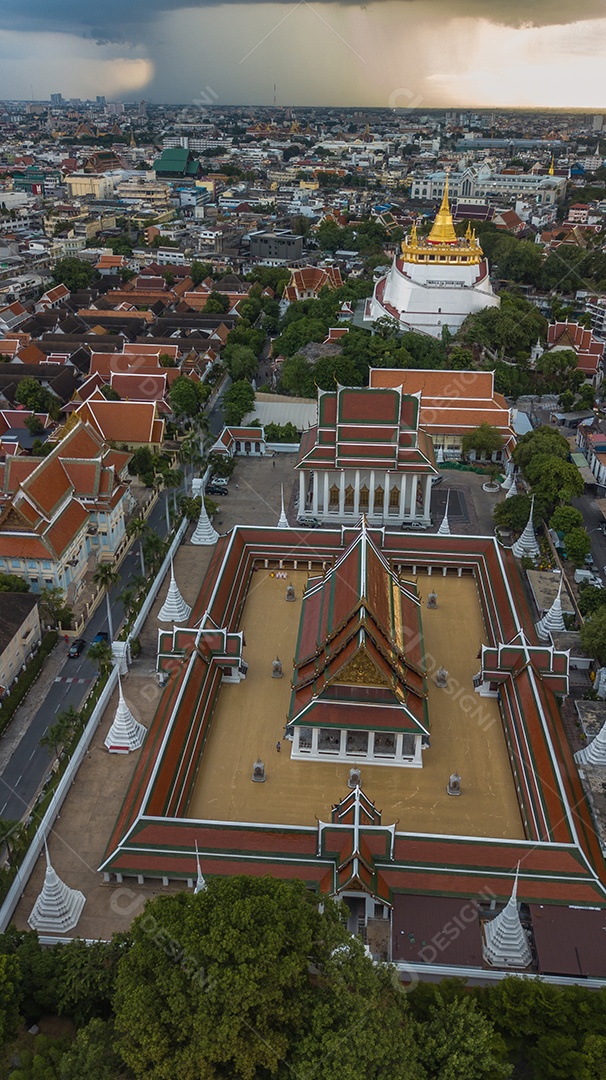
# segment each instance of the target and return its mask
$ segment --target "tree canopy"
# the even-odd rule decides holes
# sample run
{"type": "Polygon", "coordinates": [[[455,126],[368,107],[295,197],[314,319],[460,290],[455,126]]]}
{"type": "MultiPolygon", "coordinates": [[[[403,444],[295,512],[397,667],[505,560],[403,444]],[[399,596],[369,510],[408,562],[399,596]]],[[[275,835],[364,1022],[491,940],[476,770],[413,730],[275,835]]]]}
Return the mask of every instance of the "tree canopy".
{"type": "Polygon", "coordinates": [[[53,285],[64,284],[72,292],[87,289],[97,276],[97,272],[90,262],[86,262],[75,257],[66,257],[56,262],[51,274],[53,285]]]}
{"type": "Polygon", "coordinates": [[[464,455],[468,456],[471,451],[475,451],[476,455],[481,458],[487,457],[491,458],[493,454],[502,449],[504,444],[502,435],[497,428],[487,423],[483,423],[464,435],[462,441],[462,450],[464,455]]]}

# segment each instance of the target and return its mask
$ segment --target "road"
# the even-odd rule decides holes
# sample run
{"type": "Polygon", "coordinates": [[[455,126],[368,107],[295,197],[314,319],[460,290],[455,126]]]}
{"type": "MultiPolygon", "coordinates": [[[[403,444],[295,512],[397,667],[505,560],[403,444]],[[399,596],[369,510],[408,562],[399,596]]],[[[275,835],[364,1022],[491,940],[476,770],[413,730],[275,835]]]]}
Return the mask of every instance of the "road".
{"type": "MultiPolygon", "coordinates": [[[[76,659],[70,659],[61,639],[56,648],[66,651],[65,662],[43,705],[37,712],[0,776],[0,818],[20,821],[27,812],[54,759],[52,751],[40,746],[39,741],[56,720],[57,714],[71,706],[78,708],[95,678],[96,670],[86,656],[86,650],[76,659]]],[[[110,591],[113,626],[116,634],[123,618],[122,593],[125,586],[141,572],[138,541],[134,541],[119,570],[120,580],[110,591]]],[[[91,618],[85,632],[86,641],[90,644],[97,632],[108,629],[106,604],[103,600],[91,618]]],[[[166,534],[165,497],[161,495],[148,520],[151,527],[163,538],[166,534]]]]}
{"type": "Polygon", "coordinates": [[[600,526],[604,519],[593,498],[588,495],[584,495],[579,498],[572,500],[571,504],[582,513],[585,527],[590,535],[591,543],[591,553],[599,575],[605,580],[604,568],[606,564],[606,537],[602,532],[600,526]]]}

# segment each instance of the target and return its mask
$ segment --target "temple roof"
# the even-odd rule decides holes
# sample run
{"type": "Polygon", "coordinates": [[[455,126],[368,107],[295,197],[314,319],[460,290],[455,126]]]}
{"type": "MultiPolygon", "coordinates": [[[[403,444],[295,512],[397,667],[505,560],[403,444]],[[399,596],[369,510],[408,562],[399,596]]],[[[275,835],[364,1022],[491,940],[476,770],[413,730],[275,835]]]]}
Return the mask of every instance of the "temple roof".
{"type": "Polygon", "coordinates": [[[293,678],[289,722],[316,725],[421,733],[428,733],[427,696],[419,602],[414,585],[401,583],[375,545],[363,520],[357,537],[323,578],[311,578],[304,596],[293,678]]]}

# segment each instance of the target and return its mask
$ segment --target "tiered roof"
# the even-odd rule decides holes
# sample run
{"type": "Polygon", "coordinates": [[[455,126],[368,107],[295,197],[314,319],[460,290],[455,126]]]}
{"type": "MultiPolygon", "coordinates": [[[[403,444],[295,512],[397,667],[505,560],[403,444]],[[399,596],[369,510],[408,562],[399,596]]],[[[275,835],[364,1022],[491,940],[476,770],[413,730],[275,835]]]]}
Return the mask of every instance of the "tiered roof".
{"type": "Polygon", "coordinates": [[[363,523],[357,538],[323,578],[310,579],[302,604],[302,612],[294,668],[289,719],[290,723],[314,726],[409,732],[428,734],[427,694],[419,603],[415,585],[401,583],[371,539],[363,523]]]}
{"type": "Polygon", "coordinates": [[[328,469],[353,468],[371,468],[389,470],[406,470],[416,473],[436,473],[435,459],[431,440],[425,431],[419,427],[420,396],[404,394],[400,387],[379,389],[343,387],[339,385],[336,391],[318,391],[318,425],[305,432],[301,444],[297,467],[328,469]]]}

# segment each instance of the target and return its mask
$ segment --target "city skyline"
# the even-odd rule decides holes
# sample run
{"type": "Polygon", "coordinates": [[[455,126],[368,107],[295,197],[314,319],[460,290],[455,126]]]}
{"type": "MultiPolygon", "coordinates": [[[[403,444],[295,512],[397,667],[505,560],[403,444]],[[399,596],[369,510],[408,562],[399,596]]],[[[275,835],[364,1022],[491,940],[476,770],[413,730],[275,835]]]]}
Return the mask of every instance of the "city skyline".
{"type": "Polygon", "coordinates": [[[40,0],[23,0],[18,9],[0,0],[0,98],[46,99],[59,90],[67,97],[145,98],[152,102],[228,105],[272,104],[277,85],[277,104],[429,108],[537,108],[606,109],[602,70],[606,55],[606,18],[599,0],[585,0],[572,11],[562,3],[481,3],[477,0],[419,0],[415,3],[386,0],[370,4],[319,3],[194,3],[186,9],[179,0],[131,0],[123,6],[112,0],[90,14],[73,0],[60,0],[51,7],[40,0]]]}

